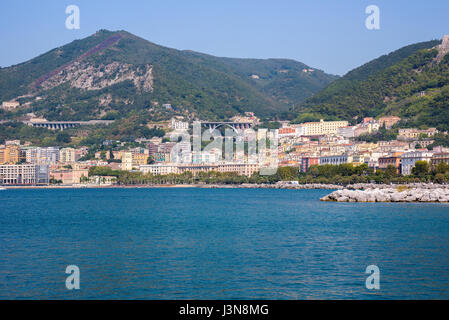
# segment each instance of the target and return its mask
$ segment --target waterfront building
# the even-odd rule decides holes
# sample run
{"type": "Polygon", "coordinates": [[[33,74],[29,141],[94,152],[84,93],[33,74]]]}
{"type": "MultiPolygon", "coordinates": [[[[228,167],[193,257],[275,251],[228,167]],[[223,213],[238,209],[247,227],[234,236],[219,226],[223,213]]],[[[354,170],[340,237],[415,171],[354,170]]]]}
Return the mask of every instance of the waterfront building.
{"type": "Polygon", "coordinates": [[[249,177],[253,175],[254,173],[259,171],[259,165],[256,163],[237,163],[229,162],[231,163],[209,164],[179,164],[177,167],[179,173],[191,172],[194,176],[201,172],[208,172],[215,171],[225,173],[235,173],[239,175],[244,175],[249,177]]]}
{"type": "Polygon", "coordinates": [[[364,164],[368,164],[371,160],[371,158],[369,154],[367,153],[361,153],[359,154],[353,154],[351,163],[355,166],[358,166],[364,164]]]}
{"type": "Polygon", "coordinates": [[[421,151],[417,150],[419,151],[413,151],[402,154],[401,159],[401,174],[404,175],[409,175],[412,173],[412,169],[417,161],[426,161],[430,163],[433,156],[432,152],[425,151],[421,151]]]}
{"type": "Polygon", "coordinates": [[[18,165],[13,165],[10,164],[6,165],[0,165],[0,184],[5,185],[26,185],[49,184],[49,167],[46,165],[22,164],[18,165]]]}
{"type": "Polygon", "coordinates": [[[63,183],[61,184],[66,184],[68,185],[81,183],[83,181],[81,181],[83,177],[87,178],[88,176],[88,169],[60,169],[58,170],[50,170],[50,178],[61,181],[63,183]]]}
{"type": "Polygon", "coordinates": [[[178,169],[177,165],[171,164],[153,164],[151,165],[141,165],[139,168],[140,171],[145,174],[159,175],[176,174],[178,173],[178,169]]]}
{"type": "Polygon", "coordinates": [[[302,157],[301,161],[300,170],[302,172],[307,172],[311,166],[315,165],[319,165],[320,159],[320,157],[314,156],[304,156],[306,157],[302,157]]]}
{"type": "Polygon", "coordinates": [[[381,169],[385,169],[389,166],[392,166],[396,168],[398,173],[400,172],[401,161],[401,157],[403,153],[404,152],[395,152],[390,155],[381,157],[378,158],[378,168],[381,169]]]}
{"type": "Polygon", "coordinates": [[[319,164],[322,165],[330,164],[331,165],[338,165],[346,163],[351,163],[352,161],[352,157],[347,154],[343,154],[341,155],[337,155],[321,156],[319,159],[319,164]]]}
{"type": "Polygon", "coordinates": [[[239,174],[237,175],[242,175],[250,177],[255,173],[259,171],[259,165],[255,163],[220,163],[222,164],[218,164],[218,172],[235,173],[239,174]]]}

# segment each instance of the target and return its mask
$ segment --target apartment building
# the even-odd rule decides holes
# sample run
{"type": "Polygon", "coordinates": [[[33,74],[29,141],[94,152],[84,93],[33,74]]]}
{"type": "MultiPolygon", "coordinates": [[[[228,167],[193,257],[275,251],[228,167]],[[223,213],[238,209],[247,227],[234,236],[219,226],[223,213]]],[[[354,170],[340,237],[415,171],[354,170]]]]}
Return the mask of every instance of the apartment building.
{"type": "Polygon", "coordinates": [[[30,148],[26,148],[25,154],[26,162],[31,164],[44,165],[53,165],[59,162],[59,148],[55,147],[39,148],[41,147],[34,147],[30,148]]]}
{"type": "Polygon", "coordinates": [[[250,177],[251,176],[255,173],[259,171],[259,165],[254,163],[224,163],[222,164],[218,164],[218,172],[235,173],[239,174],[237,175],[242,175],[250,177]]]}
{"type": "Polygon", "coordinates": [[[409,175],[412,173],[412,169],[417,161],[426,161],[430,163],[432,159],[433,155],[433,153],[432,152],[424,151],[410,151],[412,152],[407,152],[401,155],[401,174],[404,175],[409,175]]]}
{"type": "Polygon", "coordinates": [[[0,164],[15,164],[19,163],[21,158],[20,155],[21,154],[20,147],[14,144],[10,144],[5,146],[0,147],[0,164]]]}
{"type": "Polygon", "coordinates": [[[73,148],[64,148],[59,151],[59,162],[60,162],[64,164],[70,164],[75,162],[76,160],[76,150],[73,148]]]}
{"type": "Polygon", "coordinates": [[[314,156],[306,156],[301,158],[300,171],[303,172],[307,172],[311,166],[320,164],[320,157],[314,156]]]}
{"type": "Polygon", "coordinates": [[[18,165],[7,164],[9,165],[0,165],[0,184],[5,185],[26,185],[49,184],[49,167],[46,165],[22,164],[18,165]]]}
{"type": "Polygon", "coordinates": [[[176,174],[178,173],[178,169],[177,165],[169,164],[153,164],[151,165],[141,165],[139,168],[140,171],[145,174],[159,175],[176,174]]]}
{"type": "Polygon", "coordinates": [[[319,159],[319,164],[322,165],[327,165],[325,164],[334,165],[338,165],[346,163],[351,163],[352,161],[352,157],[346,154],[341,154],[343,155],[337,155],[321,156],[319,159]]]}
{"type": "Polygon", "coordinates": [[[121,169],[127,171],[131,171],[133,167],[133,156],[131,152],[124,152],[123,151],[121,161],[122,159],[121,168],[121,169]]]}
{"type": "Polygon", "coordinates": [[[133,167],[139,167],[140,165],[144,165],[148,163],[149,155],[150,154],[142,153],[133,153],[132,156],[132,163],[133,167]]]}
{"type": "Polygon", "coordinates": [[[389,166],[394,166],[397,170],[398,174],[400,172],[401,162],[401,157],[403,153],[404,152],[395,152],[391,154],[391,155],[383,157],[379,157],[378,160],[378,168],[381,169],[385,169],[389,166]]]}
{"type": "Polygon", "coordinates": [[[449,164],[449,152],[439,152],[441,153],[437,153],[433,154],[433,156],[431,160],[431,164],[434,166],[436,166],[441,163],[444,163],[449,164]]]}
{"type": "Polygon", "coordinates": [[[418,129],[414,128],[406,128],[404,129],[399,129],[398,134],[398,139],[407,140],[416,139],[420,137],[422,135],[424,135],[428,137],[433,137],[439,131],[435,128],[431,128],[423,130],[418,129]]]}

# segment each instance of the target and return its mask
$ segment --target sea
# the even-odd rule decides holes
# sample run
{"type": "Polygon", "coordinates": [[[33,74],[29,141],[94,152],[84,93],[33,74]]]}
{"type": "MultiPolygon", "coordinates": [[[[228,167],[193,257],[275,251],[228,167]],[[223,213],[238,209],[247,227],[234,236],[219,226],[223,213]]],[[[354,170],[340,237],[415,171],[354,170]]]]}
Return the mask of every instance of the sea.
{"type": "Polygon", "coordinates": [[[116,188],[90,189],[10,189],[0,191],[0,299],[283,299],[449,299],[449,205],[432,203],[350,203],[320,202],[319,198],[332,190],[229,189],[181,188],[116,188]],[[79,271],[74,281],[73,267],[79,271]],[[80,287],[72,287],[76,280],[80,287]]]}

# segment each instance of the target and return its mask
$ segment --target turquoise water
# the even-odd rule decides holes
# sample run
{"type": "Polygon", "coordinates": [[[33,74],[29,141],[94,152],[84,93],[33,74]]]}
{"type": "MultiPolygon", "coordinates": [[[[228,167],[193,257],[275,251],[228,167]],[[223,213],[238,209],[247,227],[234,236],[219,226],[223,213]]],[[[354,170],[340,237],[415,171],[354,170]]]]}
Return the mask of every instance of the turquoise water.
{"type": "Polygon", "coordinates": [[[330,192],[325,190],[206,189],[176,189],[134,189],[12,190],[0,191],[0,298],[67,299],[345,299],[388,299],[449,298],[449,204],[335,203],[317,201],[320,197],[330,192]],[[380,268],[380,290],[373,292],[365,288],[365,268],[372,263],[380,268]],[[66,265],[78,265],[81,273],[81,289],[68,291],[65,286],[66,265]]]}

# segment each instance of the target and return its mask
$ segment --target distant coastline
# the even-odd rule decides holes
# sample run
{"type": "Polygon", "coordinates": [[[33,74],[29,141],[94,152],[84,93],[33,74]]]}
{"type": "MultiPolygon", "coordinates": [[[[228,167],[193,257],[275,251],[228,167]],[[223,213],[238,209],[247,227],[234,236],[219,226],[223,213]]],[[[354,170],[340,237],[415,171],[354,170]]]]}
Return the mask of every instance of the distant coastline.
{"type": "Polygon", "coordinates": [[[280,182],[273,184],[188,184],[148,184],[94,185],[54,185],[32,186],[1,186],[0,188],[9,189],[89,189],[140,188],[192,188],[215,189],[231,189],[235,188],[250,189],[281,189],[300,190],[313,189],[336,190],[362,190],[381,189],[402,188],[404,187],[412,189],[449,189],[449,185],[432,183],[417,183],[385,184],[364,183],[343,185],[331,184],[319,184],[315,183],[307,184],[299,184],[288,182],[280,182]]]}

